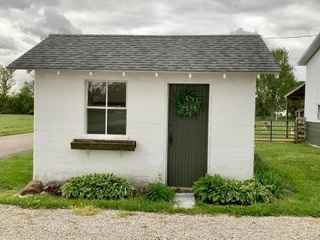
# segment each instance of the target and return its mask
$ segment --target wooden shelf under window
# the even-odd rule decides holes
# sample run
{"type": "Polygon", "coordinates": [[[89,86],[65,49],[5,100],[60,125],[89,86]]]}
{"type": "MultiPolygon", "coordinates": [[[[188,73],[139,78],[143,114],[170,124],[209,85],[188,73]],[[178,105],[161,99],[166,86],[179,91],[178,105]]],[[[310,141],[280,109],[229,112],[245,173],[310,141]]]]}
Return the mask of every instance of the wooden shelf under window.
{"type": "Polygon", "coordinates": [[[136,147],[136,141],[128,140],[108,140],[88,139],[74,139],[71,143],[71,149],[93,150],[113,150],[130,151],[134,151],[136,147]]]}

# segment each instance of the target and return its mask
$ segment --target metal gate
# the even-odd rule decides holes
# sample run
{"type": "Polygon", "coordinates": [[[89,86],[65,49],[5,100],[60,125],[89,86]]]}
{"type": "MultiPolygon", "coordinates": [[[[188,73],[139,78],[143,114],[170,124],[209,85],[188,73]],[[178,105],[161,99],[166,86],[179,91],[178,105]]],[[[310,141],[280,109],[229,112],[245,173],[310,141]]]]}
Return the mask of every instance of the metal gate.
{"type": "Polygon", "coordinates": [[[266,121],[256,121],[255,128],[255,140],[258,142],[290,142],[299,143],[304,142],[305,136],[305,128],[304,119],[300,118],[295,119],[297,120],[287,121],[274,121],[270,120],[266,121]]]}

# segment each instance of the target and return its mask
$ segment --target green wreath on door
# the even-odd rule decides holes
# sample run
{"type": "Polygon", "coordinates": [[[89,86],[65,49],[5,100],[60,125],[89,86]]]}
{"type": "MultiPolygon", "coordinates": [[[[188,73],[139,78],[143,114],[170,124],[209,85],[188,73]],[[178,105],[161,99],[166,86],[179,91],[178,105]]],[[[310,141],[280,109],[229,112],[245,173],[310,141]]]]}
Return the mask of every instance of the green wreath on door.
{"type": "Polygon", "coordinates": [[[185,119],[189,119],[195,116],[201,111],[202,103],[202,99],[190,89],[185,89],[185,90],[178,92],[177,96],[176,97],[176,114],[180,117],[185,119]]]}

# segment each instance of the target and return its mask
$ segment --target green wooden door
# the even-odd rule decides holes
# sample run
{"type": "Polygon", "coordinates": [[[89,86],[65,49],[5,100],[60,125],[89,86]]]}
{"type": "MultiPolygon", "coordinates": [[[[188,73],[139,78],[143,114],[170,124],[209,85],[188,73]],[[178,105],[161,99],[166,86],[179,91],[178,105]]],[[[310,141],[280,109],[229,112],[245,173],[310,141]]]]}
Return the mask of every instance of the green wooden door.
{"type": "Polygon", "coordinates": [[[200,177],[205,175],[207,171],[207,156],[208,134],[208,116],[209,94],[209,85],[205,84],[169,84],[169,103],[168,126],[168,149],[167,178],[169,186],[184,187],[191,187],[194,181],[195,181],[200,177]],[[183,117],[177,113],[177,99],[190,93],[198,99],[200,99],[201,105],[200,110],[191,117],[183,117]]]}

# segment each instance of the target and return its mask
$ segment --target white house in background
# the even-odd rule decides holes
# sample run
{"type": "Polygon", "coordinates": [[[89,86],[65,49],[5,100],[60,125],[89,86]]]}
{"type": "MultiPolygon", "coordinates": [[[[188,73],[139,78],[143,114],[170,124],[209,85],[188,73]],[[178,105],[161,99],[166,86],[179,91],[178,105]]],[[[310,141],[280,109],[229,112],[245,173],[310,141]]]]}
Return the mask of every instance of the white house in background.
{"type": "Polygon", "coordinates": [[[312,43],[307,50],[300,60],[298,65],[306,66],[306,72],[307,76],[305,86],[305,107],[304,111],[306,123],[306,141],[311,144],[320,146],[320,50],[320,33],[312,43]]]}
{"type": "Polygon", "coordinates": [[[45,182],[51,180],[64,180],[73,176],[99,172],[110,172],[137,181],[154,181],[159,180],[172,186],[190,187],[195,180],[206,174],[216,174],[239,179],[246,179],[253,176],[255,103],[256,75],[261,72],[273,73],[280,70],[260,36],[256,35],[157,36],[103,35],[51,35],[8,66],[11,69],[35,70],[34,173],[34,178],[45,182]]]}

